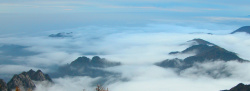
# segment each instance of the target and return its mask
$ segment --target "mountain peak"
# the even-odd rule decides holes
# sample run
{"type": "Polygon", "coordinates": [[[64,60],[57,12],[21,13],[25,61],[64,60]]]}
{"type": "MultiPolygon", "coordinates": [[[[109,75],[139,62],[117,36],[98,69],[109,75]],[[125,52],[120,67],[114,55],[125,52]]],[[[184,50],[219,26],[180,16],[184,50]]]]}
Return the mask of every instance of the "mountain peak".
{"type": "Polygon", "coordinates": [[[194,45],[214,45],[214,44],[207,41],[199,38],[196,38],[187,42],[191,42],[193,46],[194,45]]]}
{"type": "Polygon", "coordinates": [[[239,83],[238,85],[234,87],[229,90],[222,90],[225,91],[250,91],[250,85],[246,85],[242,83],[239,83]]]}
{"type": "Polygon", "coordinates": [[[94,56],[92,59],[92,61],[95,60],[100,60],[102,59],[98,56],[94,56]]]}
{"type": "Polygon", "coordinates": [[[35,72],[33,69],[30,69],[28,72],[32,73],[35,72]]]}
{"type": "Polygon", "coordinates": [[[9,91],[10,90],[15,89],[17,87],[23,87],[25,89],[34,89],[36,87],[34,83],[30,78],[27,73],[24,72],[18,75],[14,75],[12,79],[7,83],[9,91]]]}
{"type": "Polygon", "coordinates": [[[236,30],[231,33],[232,34],[239,32],[244,32],[250,34],[250,26],[242,26],[244,27],[240,27],[240,28],[236,30]]]}
{"type": "Polygon", "coordinates": [[[93,65],[97,64],[101,64],[105,63],[106,60],[104,59],[102,59],[98,56],[94,56],[91,61],[91,62],[93,65]]]}
{"type": "Polygon", "coordinates": [[[195,52],[195,55],[187,57],[182,61],[175,59],[162,61],[158,66],[166,67],[179,68],[188,68],[192,66],[194,64],[198,62],[200,63],[207,62],[211,62],[218,61],[218,60],[227,62],[228,61],[234,61],[243,62],[247,62],[247,61],[237,56],[237,54],[233,52],[231,52],[221,47],[207,41],[202,39],[194,39],[190,41],[187,42],[194,42],[195,44],[190,47],[189,47],[184,50],[180,52],[171,52],[169,53],[170,55],[175,54],[187,54],[195,52]],[[184,65],[179,65],[182,64],[184,65]]]}
{"type": "MultiPolygon", "coordinates": [[[[44,74],[41,70],[37,70],[35,73],[35,71],[31,69],[32,70],[30,70],[27,72],[23,72],[20,74],[19,75],[15,74],[9,82],[7,83],[8,89],[9,90],[15,89],[17,87],[21,87],[25,89],[34,89],[36,87],[33,81],[31,80],[38,81],[47,81],[52,82],[51,78],[46,74],[44,74]]],[[[1,84],[1,79],[0,82],[1,84]]]]}
{"type": "Polygon", "coordinates": [[[77,59],[70,63],[71,66],[80,67],[81,66],[90,64],[90,60],[91,61],[88,57],[82,56],[83,57],[78,57],[77,59]]]}
{"type": "Polygon", "coordinates": [[[108,74],[116,74],[114,73],[105,71],[97,68],[104,68],[116,66],[121,65],[121,63],[119,62],[112,62],[108,60],[104,59],[106,58],[102,58],[98,56],[91,57],[93,58],[91,59],[87,57],[83,56],[81,57],[79,57],[68,65],[65,65],[58,68],[58,72],[54,73],[54,76],[59,77],[67,75],[68,76],[89,76],[93,77],[102,76],[106,76],[108,74]]]}
{"type": "Polygon", "coordinates": [[[28,75],[32,75],[35,74],[35,71],[31,69],[31,71],[30,69],[27,73],[28,75]]]}
{"type": "Polygon", "coordinates": [[[37,81],[46,81],[53,82],[50,77],[46,74],[44,74],[41,70],[37,70],[36,72],[30,75],[29,75],[32,80],[37,81]]]}

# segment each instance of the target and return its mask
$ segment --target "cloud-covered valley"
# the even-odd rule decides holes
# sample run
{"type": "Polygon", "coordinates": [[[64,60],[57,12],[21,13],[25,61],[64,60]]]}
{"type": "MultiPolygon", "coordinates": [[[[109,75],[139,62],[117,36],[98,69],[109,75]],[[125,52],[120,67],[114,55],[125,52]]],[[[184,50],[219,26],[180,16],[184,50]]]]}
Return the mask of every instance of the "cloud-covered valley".
{"type": "MultiPolygon", "coordinates": [[[[149,24],[151,25],[136,27],[116,27],[94,26],[84,27],[71,29],[59,30],[45,31],[29,32],[25,34],[0,35],[0,42],[1,46],[15,45],[24,46],[19,48],[18,50],[23,50],[20,52],[31,53],[30,55],[15,56],[6,54],[7,58],[1,58],[0,75],[8,80],[9,75],[18,73],[32,69],[41,69],[48,73],[56,71],[57,67],[67,64],[73,61],[78,57],[83,56],[91,57],[97,55],[110,61],[121,62],[123,65],[102,69],[106,71],[121,73],[119,78],[110,77],[108,81],[102,85],[109,88],[110,91],[181,91],[185,90],[192,91],[216,91],[230,88],[241,82],[249,84],[250,82],[250,75],[248,71],[250,68],[250,63],[226,62],[211,62],[198,64],[179,73],[173,68],[164,68],[154,65],[155,63],[160,62],[166,59],[171,59],[176,58],[183,59],[189,56],[195,55],[195,52],[186,54],[176,55],[169,55],[170,52],[177,51],[181,51],[191,46],[187,41],[197,38],[201,38],[217,45],[229,51],[235,52],[238,56],[246,60],[250,60],[249,53],[250,55],[250,35],[245,33],[230,34],[234,29],[217,29],[199,28],[188,26],[161,24],[149,24]],[[51,34],[56,34],[61,32],[73,32],[71,37],[47,37],[51,34]],[[231,72],[230,76],[225,76],[216,70],[221,68],[231,72]],[[210,71],[215,74],[220,75],[218,78],[211,77],[205,72],[210,71]]],[[[101,77],[93,78],[87,76],[67,77],[60,78],[53,78],[55,85],[44,86],[43,84],[37,85],[36,91],[60,91],[79,91],[83,89],[87,91],[94,91],[95,84],[101,79],[101,77]]],[[[7,51],[0,50],[0,54],[4,55],[7,51]]]]}

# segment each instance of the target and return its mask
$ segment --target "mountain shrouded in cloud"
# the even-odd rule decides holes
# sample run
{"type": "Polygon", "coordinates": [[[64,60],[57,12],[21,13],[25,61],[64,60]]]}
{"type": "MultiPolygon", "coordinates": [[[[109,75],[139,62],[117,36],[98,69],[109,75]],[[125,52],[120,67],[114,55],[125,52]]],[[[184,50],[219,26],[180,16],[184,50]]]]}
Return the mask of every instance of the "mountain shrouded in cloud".
{"type": "Polygon", "coordinates": [[[81,56],[83,57],[78,57],[77,59],[73,61],[69,64],[62,66],[58,68],[57,72],[56,72],[52,75],[56,77],[71,76],[87,76],[94,77],[103,76],[103,77],[111,75],[117,73],[108,72],[103,70],[103,68],[111,67],[116,66],[118,66],[122,64],[118,62],[111,62],[103,58],[98,57],[100,56],[95,56],[91,59],[87,58],[89,57],[81,56]]]}
{"type": "Polygon", "coordinates": [[[232,32],[231,34],[240,33],[238,32],[243,32],[249,34],[250,34],[250,26],[244,26],[242,27],[241,27],[238,29],[232,32]]]}
{"type": "Polygon", "coordinates": [[[35,85],[33,81],[32,81],[27,73],[22,73],[18,75],[14,75],[12,79],[9,81],[7,85],[8,85],[8,89],[11,90],[17,88],[15,87],[19,87],[22,88],[26,90],[30,89],[34,89],[35,87],[35,85]]]}
{"type": "Polygon", "coordinates": [[[49,37],[59,38],[72,37],[73,37],[72,33],[73,35],[73,32],[66,33],[62,32],[60,33],[54,34],[50,34],[49,37]]]}
{"type": "Polygon", "coordinates": [[[234,87],[229,90],[221,90],[224,91],[250,91],[250,85],[246,85],[242,83],[239,83],[238,85],[234,87]]]}
{"type": "MultiPolygon", "coordinates": [[[[33,91],[72,91],[70,90],[81,91],[84,89],[87,91],[94,91],[97,84],[101,84],[105,87],[108,87],[110,91],[152,91],[152,89],[156,91],[168,90],[171,91],[181,91],[185,90],[194,91],[202,91],[200,90],[211,91],[222,90],[226,88],[230,88],[241,82],[244,83],[248,83],[249,75],[246,69],[250,69],[249,63],[247,62],[229,61],[232,59],[244,59],[248,60],[250,59],[247,54],[249,54],[249,36],[240,33],[238,34],[229,34],[231,30],[213,30],[188,26],[161,24],[148,24],[150,25],[131,27],[126,26],[120,27],[98,26],[90,26],[71,29],[47,31],[45,32],[38,31],[35,33],[30,32],[28,35],[5,35],[0,38],[0,42],[4,45],[10,44],[24,46],[23,50],[30,52],[32,52],[31,55],[17,56],[12,55],[8,56],[13,63],[9,63],[1,64],[0,71],[1,77],[11,77],[15,74],[32,69],[41,69],[52,77],[54,85],[46,85],[46,83],[33,81],[36,87],[33,91]],[[73,38],[54,38],[48,37],[48,35],[66,32],[64,33],[74,32],[73,38]],[[189,64],[192,65],[180,71],[176,71],[176,68],[183,67],[183,60],[189,57],[191,57],[189,64]],[[165,64],[168,68],[161,67],[154,64],[166,59],[173,62],[165,64]],[[204,33],[197,33],[189,34],[198,31],[203,31],[204,33]],[[202,59],[211,59],[209,62],[202,59]],[[168,53],[175,51],[172,55],[168,53]],[[217,61],[217,59],[225,60],[223,61],[217,61]],[[213,35],[207,34],[206,33],[213,33],[213,35]],[[179,86],[183,88],[174,88],[179,86]],[[201,61],[201,63],[195,63],[201,61]]],[[[39,72],[37,77],[31,79],[39,79],[47,76],[40,76],[39,72]]],[[[28,73],[35,75],[33,70],[28,73]]],[[[7,82],[11,79],[3,79],[7,82]]],[[[0,53],[3,54],[7,52],[3,51],[0,53]]]]}
{"type": "Polygon", "coordinates": [[[113,91],[217,91],[231,88],[238,84],[235,89],[248,87],[250,80],[250,61],[250,41],[249,30],[250,19],[249,15],[250,7],[250,0],[0,0],[0,90],[15,89],[18,85],[22,91],[30,89],[33,91],[96,91],[96,84],[113,91]]]}
{"type": "Polygon", "coordinates": [[[37,70],[36,72],[31,69],[32,70],[30,70],[27,72],[23,72],[20,74],[12,76],[14,77],[7,83],[8,89],[8,91],[11,91],[12,89],[16,89],[16,87],[18,87],[22,89],[22,90],[26,90],[31,89],[31,90],[36,88],[36,86],[35,82],[32,81],[35,81],[40,82],[44,81],[48,81],[48,82],[52,83],[52,79],[47,75],[49,74],[44,74],[41,70],[37,70]]]}
{"type": "MultiPolygon", "coordinates": [[[[194,52],[195,54],[194,56],[190,56],[185,58],[186,59],[177,59],[179,58],[172,59],[168,59],[161,62],[155,64],[161,67],[168,68],[176,68],[180,71],[193,67],[198,66],[202,63],[207,63],[211,62],[222,61],[226,62],[230,61],[245,62],[250,62],[237,56],[237,54],[229,51],[214,44],[209,42],[202,39],[194,39],[190,41],[187,42],[191,42],[191,47],[188,48],[180,52],[171,52],[170,55],[178,55],[183,54],[190,53],[194,52]]],[[[230,71],[224,71],[226,70],[222,67],[221,69],[217,69],[211,70],[206,72],[209,74],[211,74],[211,76],[217,78],[221,76],[217,74],[226,74],[226,76],[228,76],[230,75],[230,71]],[[220,73],[213,73],[214,70],[216,71],[220,71],[220,73]]]]}

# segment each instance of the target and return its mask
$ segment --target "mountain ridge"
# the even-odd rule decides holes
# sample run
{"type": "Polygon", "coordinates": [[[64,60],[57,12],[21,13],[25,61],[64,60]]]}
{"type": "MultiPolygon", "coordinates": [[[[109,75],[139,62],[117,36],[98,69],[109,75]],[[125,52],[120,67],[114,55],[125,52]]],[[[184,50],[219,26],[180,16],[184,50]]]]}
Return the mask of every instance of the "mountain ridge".
{"type": "MultiPolygon", "coordinates": [[[[44,74],[41,70],[37,70],[36,72],[31,69],[32,70],[30,70],[27,72],[23,72],[19,74],[15,74],[9,82],[8,82],[6,86],[7,86],[7,89],[2,90],[5,91],[11,91],[11,90],[16,88],[17,87],[21,88],[25,90],[31,89],[35,89],[36,87],[35,83],[32,81],[47,81],[53,83],[52,79],[50,78],[48,74],[44,74]],[[36,75],[37,74],[39,75],[36,75]]],[[[5,83],[3,80],[0,80],[0,83],[1,85],[5,83]]]]}
{"type": "Polygon", "coordinates": [[[250,26],[245,26],[241,27],[238,29],[230,33],[233,34],[240,32],[244,32],[248,34],[250,34],[250,26]]]}
{"type": "Polygon", "coordinates": [[[229,90],[221,90],[224,91],[250,91],[250,85],[246,85],[242,83],[239,83],[239,84],[234,87],[233,87],[229,90]]]}
{"type": "MultiPolygon", "coordinates": [[[[192,56],[187,57],[183,59],[173,58],[175,59],[167,59],[157,63],[155,64],[161,67],[168,68],[178,68],[179,70],[183,70],[191,67],[196,63],[203,63],[208,62],[223,61],[225,62],[230,61],[247,62],[249,62],[248,61],[241,58],[237,56],[237,54],[233,52],[231,52],[225,49],[214,44],[209,42],[202,39],[194,39],[190,41],[196,42],[196,43],[191,45],[191,46],[180,52],[170,52],[169,55],[174,55],[190,53],[195,52],[196,54],[192,56]]],[[[189,40],[188,42],[190,42],[189,40]]]]}
{"type": "Polygon", "coordinates": [[[102,70],[104,68],[116,66],[118,66],[122,64],[119,62],[112,62],[98,56],[91,57],[93,58],[91,59],[87,57],[83,56],[82,57],[78,57],[77,59],[73,61],[69,64],[67,64],[58,68],[57,72],[53,73],[53,77],[57,77],[70,76],[88,76],[92,77],[105,76],[114,74],[114,73],[102,70]]]}

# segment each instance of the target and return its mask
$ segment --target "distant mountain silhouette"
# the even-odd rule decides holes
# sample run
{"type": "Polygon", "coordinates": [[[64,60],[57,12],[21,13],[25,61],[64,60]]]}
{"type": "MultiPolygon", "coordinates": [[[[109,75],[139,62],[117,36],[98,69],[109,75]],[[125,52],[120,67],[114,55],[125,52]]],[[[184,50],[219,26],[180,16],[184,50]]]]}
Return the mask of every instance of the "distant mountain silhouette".
{"type": "Polygon", "coordinates": [[[209,42],[202,39],[197,38],[189,41],[187,41],[188,44],[192,44],[190,45],[192,46],[180,52],[178,51],[171,52],[169,53],[170,55],[175,54],[176,54],[183,53],[181,54],[186,53],[193,52],[198,49],[200,51],[195,51],[198,52],[203,51],[204,48],[201,46],[215,46],[215,44],[209,42]]]}
{"type": "Polygon", "coordinates": [[[100,56],[95,56],[91,59],[88,58],[84,56],[83,57],[79,57],[75,60],[69,64],[59,67],[58,71],[54,73],[52,73],[53,77],[57,77],[70,76],[86,76],[95,77],[102,76],[106,76],[111,75],[116,73],[113,73],[102,70],[102,68],[111,67],[121,65],[121,63],[117,62],[111,62],[106,60],[106,59],[98,57],[100,56]]]}
{"type": "Polygon", "coordinates": [[[238,85],[234,87],[229,90],[221,90],[224,91],[250,91],[250,85],[244,85],[243,83],[239,83],[238,85]]]}
{"type": "Polygon", "coordinates": [[[246,61],[242,59],[236,55],[237,54],[229,51],[228,51],[225,49],[215,45],[216,46],[200,45],[195,45],[191,47],[190,47],[183,51],[183,53],[186,53],[192,51],[196,51],[196,55],[195,56],[191,56],[184,59],[185,63],[190,63],[188,64],[195,62],[202,62],[208,60],[206,61],[211,61],[220,60],[225,61],[236,60],[241,62],[246,61]]]}
{"type": "Polygon", "coordinates": [[[182,61],[184,60],[176,58],[174,59],[167,59],[161,62],[157,63],[156,64],[156,65],[167,68],[181,68],[182,67],[184,62],[182,61]]]}
{"type": "Polygon", "coordinates": [[[63,32],[59,32],[61,33],[53,34],[52,34],[47,37],[52,37],[57,38],[55,37],[59,38],[72,37],[74,36],[72,34],[74,33],[72,32],[67,33],[63,32]]]}
{"type": "Polygon", "coordinates": [[[190,42],[194,45],[216,45],[205,40],[198,38],[196,38],[194,39],[186,42],[190,42]]]}
{"type": "Polygon", "coordinates": [[[224,62],[230,61],[247,62],[249,62],[237,56],[237,54],[233,52],[231,52],[214,44],[209,42],[202,39],[194,39],[190,41],[187,42],[193,42],[191,47],[188,48],[180,52],[172,52],[168,54],[172,55],[176,55],[181,54],[191,53],[195,52],[195,54],[194,56],[190,56],[184,59],[177,59],[179,58],[172,59],[168,59],[158,63],[155,64],[157,65],[166,68],[174,68],[185,69],[191,67],[196,63],[212,62],[217,61],[226,61],[224,62]]]}
{"type": "Polygon", "coordinates": [[[188,34],[203,34],[214,35],[211,33],[199,32],[193,32],[188,34]]]}
{"type": "Polygon", "coordinates": [[[34,89],[36,87],[34,82],[32,81],[47,81],[52,82],[51,78],[46,74],[45,74],[40,70],[36,71],[36,72],[31,69],[30,71],[26,72],[22,72],[22,73],[18,75],[14,75],[12,79],[7,83],[8,89],[8,91],[12,91],[11,90],[16,88],[17,87],[25,89],[25,90],[30,89],[34,89]]]}
{"type": "Polygon", "coordinates": [[[232,34],[239,32],[244,32],[250,34],[250,26],[244,26],[236,30],[231,33],[232,34]]]}

